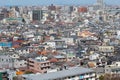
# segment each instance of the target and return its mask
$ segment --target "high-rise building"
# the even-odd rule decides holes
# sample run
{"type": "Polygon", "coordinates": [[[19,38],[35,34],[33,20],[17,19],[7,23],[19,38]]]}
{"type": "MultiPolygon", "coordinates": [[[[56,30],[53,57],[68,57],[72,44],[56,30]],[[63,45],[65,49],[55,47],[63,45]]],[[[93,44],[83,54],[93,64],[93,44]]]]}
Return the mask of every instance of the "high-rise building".
{"type": "Polygon", "coordinates": [[[102,4],[103,4],[103,0],[97,0],[97,3],[102,4]]]}
{"type": "Polygon", "coordinates": [[[56,10],[56,5],[55,7],[52,3],[48,8],[49,10],[54,11],[56,10]]]}
{"type": "Polygon", "coordinates": [[[102,9],[104,8],[104,1],[102,0],[97,0],[97,4],[101,7],[99,8],[102,9]]]}
{"type": "Polygon", "coordinates": [[[74,11],[74,7],[72,6],[70,6],[69,9],[69,13],[72,13],[74,11]]]}
{"type": "Polygon", "coordinates": [[[88,11],[87,7],[79,7],[78,10],[78,12],[83,13],[87,12],[88,11]]]}
{"type": "Polygon", "coordinates": [[[94,10],[104,10],[105,9],[105,5],[104,0],[96,0],[98,1],[94,4],[93,9],[94,10]]]}
{"type": "Polygon", "coordinates": [[[0,15],[0,20],[4,20],[3,19],[8,17],[8,15],[9,17],[8,12],[1,12],[0,15]]]}
{"type": "Polygon", "coordinates": [[[32,15],[32,20],[35,21],[40,21],[43,17],[43,11],[41,10],[33,10],[32,15]]]}

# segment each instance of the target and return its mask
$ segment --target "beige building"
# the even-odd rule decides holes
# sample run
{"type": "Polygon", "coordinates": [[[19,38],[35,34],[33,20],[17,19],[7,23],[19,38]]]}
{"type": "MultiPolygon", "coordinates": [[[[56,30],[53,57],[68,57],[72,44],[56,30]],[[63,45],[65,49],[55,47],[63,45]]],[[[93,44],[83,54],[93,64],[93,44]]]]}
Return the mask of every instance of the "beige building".
{"type": "Polygon", "coordinates": [[[47,57],[40,56],[40,57],[33,58],[29,58],[28,61],[28,69],[33,72],[37,73],[38,72],[42,73],[46,73],[49,68],[50,70],[51,65],[50,61],[47,60],[47,57]]]}
{"type": "Polygon", "coordinates": [[[98,46],[98,51],[101,52],[106,52],[113,53],[114,51],[114,46],[98,46]]]}

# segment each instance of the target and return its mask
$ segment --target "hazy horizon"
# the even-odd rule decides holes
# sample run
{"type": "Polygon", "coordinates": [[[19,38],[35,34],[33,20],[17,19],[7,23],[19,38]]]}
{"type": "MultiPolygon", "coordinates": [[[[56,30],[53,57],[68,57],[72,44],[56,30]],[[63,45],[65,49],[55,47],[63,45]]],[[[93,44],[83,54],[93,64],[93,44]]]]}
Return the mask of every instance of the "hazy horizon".
{"type": "MultiPolygon", "coordinates": [[[[11,5],[9,6],[16,5],[26,6],[29,5],[27,6],[34,5],[48,5],[52,4],[61,5],[91,5],[96,3],[96,0],[0,0],[1,4],[0,2],[0,6],[4,6],[11,5]]],[[[111,0],[104,0],[105,3],[111,5],[120,5],[120,0],[113,0],[115,1],[111,0]]]]}

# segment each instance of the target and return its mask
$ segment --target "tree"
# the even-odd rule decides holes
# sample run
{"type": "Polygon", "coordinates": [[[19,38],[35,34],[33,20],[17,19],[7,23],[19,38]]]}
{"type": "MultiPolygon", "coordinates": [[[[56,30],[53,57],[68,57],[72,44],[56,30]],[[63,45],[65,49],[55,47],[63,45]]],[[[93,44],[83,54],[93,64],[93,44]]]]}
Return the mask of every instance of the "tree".
{"type": "Polygon", "coordinates": [[[16,76],[12,78],[14,79],[12,80],[18,80],[17,76],[16,76]]]}
{"type": "Polygon", "coordinates": [[[22,22],[25,23],[26,23],[25,19],[23,17],[22,22]]]}
{"type": "Polygon", "coordinates": [[[32,74],[34,72],[30,71],[26,71],[25,74],[32,74]]]}
{"type": "Polygon", "coordinates": [[[104,76],[102,74],[99,78],[99,80],[104,80],[104,76]]]}

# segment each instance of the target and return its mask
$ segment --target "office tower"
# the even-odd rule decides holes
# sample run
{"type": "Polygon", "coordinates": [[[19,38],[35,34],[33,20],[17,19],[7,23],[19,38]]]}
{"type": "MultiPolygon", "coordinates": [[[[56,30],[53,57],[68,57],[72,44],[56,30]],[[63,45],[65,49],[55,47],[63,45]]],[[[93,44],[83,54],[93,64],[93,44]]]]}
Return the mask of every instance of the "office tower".
{"type": "Polygon", "coordinates": [[[102,4],[103,4],[103,0],[97,0],[97,3],[102,4]]]}
{"type": "Polygon", "coordinates": [[[97,4],[99,5],[100,9],[104,9],[104,1],[102,0],[97,0],[97,4]]]}
{"type": "Polygon", "coordinates": [[[69,9],[69,13],[72,13],[74,11],[74,7],[72,6],[70,6],[69,9]]]}
{"type": "Polygon", "coordinates": [[[5,10],[7,9],[2,9],[2,11],[0,13],[0,20],[4,20],[2,19],[7,18],[9,17],[9,11],[5,10]]]}
{"type": "Polygon", "coordinates": [[[33,10],[32,15],[32,20],[35,21],[40,21],[43,17],[43,11],[41,10],[33,10]]]}
{"type": "Polygon", "coordinates": [[[48,10],[53,11],[57,10],[56,9],[56,5],[55,7],[52,3],[49,7],[48,5],[48,10]]]}

